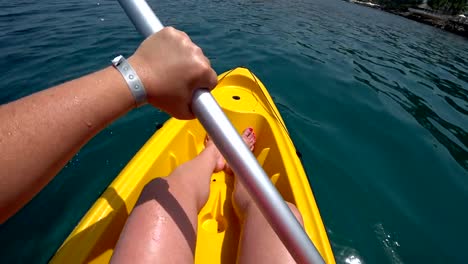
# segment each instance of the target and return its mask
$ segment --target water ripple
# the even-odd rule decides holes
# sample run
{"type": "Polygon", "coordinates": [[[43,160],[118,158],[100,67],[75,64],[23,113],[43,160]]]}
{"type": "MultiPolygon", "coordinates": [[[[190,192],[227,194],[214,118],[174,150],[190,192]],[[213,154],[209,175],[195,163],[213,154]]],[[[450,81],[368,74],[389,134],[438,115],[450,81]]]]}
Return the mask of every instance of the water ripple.
{"type": "MultiPolygon", "coordinates": [[[[460,209],[468,200],[468,59],[467,40],[443,31],[376,10],[336,0],[295,1],[275,0],[187,1],[150,0],[165,24],[175,26],[189,33],[193,41],[201,46],[218,72],[242,65],[251,68],[267,86],[284,118],[295,144],[300,150],[334,250],[338,263],[464,262],[462,253],[468,246],[467,213],[460,209]]],[[[0,11],[0,68],[0,103],[5,103],[42,89],[109,65],[109,60],[117,54],[131,55],[141,39],[115,1],[82,0],[52,1],[17,0],[4,2],[0,11]]],[[[18,259],[28,262],[46,262],[96,198],[146,139],[167,116],[149,108],[142,108],[121,119],[97,137],[76,156],[44,192],[14,218],[0,227],[1,263],[13,263],[18,259]],[[38,221],[30,222],[31,215],[38,221]]]]}

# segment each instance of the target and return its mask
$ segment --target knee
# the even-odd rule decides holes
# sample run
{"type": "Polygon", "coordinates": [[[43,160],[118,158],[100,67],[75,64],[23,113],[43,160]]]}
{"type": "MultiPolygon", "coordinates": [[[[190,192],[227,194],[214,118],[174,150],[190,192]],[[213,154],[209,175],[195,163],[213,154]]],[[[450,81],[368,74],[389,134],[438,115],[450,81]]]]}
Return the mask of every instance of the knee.
{"type": "Polygon", "coordinates": [[[302,216],[300,212],[295,205],[289,202],[286,202],[288,206],[298,221],[301,225],[302,226],[304,226],[303,220],[302,216]]]}
{"type": "Polygon", "coordinates": [[[159,177],[152,180],[145,185],[142,190],[136,205],[138,205],[142,204],[147,201],[156,199],[156,197],[168,193],[169,187],[169,186],[167,182],[164,178],[159,177]]]}

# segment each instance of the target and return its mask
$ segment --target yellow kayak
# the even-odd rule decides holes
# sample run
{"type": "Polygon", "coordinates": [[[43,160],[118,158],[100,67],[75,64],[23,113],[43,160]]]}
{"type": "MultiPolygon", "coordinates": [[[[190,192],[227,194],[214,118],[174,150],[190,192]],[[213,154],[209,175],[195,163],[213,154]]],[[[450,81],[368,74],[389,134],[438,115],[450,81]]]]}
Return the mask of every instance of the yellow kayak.
{"type": "MultiPolygon", "coordinates": [[[[112,255],[121,231],[144,186],[152,179],[169,175],[177,166],[195,157],[203,149],[206,132],[197,120],[183,121],[170,118],[147,142],[128,164],[87,213],[52,258],[51,263],[108,263],[112,255]]],[[[253,127],[257,137],[254,154],[279,191],[286,200],[296,205],[303,217],[305,229],[324,259],[326,263],[335,263],[333,253],[315,200],[306,175],[284,123],[266,88],[255,75],[245,68],[237,68],[218,76],[219,83],[212,93],[228,117],[239,132],[248,127],[253,127]]],[[[212,175],[210,198],[198,216],[198,232],[195,256],[195,263],[235,263],[240,227],[230,201],[233,188],[232,177],[221,172],[212,175]]]]}

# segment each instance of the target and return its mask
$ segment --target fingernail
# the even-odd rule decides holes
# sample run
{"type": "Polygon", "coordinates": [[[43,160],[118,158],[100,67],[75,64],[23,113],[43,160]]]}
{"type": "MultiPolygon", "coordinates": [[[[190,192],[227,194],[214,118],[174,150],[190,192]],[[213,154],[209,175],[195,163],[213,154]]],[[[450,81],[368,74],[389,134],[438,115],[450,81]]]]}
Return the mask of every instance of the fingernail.
{"type": "Polygon", "coordinates": [[[251,132],[254,130],[252,129],[254,128],[250,127],[247,129],[251,132]]]}

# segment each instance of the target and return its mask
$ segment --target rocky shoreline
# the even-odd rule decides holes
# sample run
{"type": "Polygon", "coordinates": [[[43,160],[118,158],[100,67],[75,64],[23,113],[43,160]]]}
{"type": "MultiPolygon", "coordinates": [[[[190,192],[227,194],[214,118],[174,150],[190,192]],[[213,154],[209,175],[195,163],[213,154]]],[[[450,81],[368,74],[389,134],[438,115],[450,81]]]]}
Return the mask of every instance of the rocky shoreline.
{"type": "Polygon", "coordinates": [[[379,5],[367,2],[358,1],[352,0],[344,0],[351,3],[362,5],[371,8],[379,9],[400,16],[416,21],[442,29],[455,34],[463,36],[468,38],[468,18],[466,17],[443,15],[429,12],[425,10],[414,8],[408,8],[408,11],[404,12],[397,10],[388,9],[379,5]]]}
{"type": "Polygon", "coordinates": [[[395,13],[395,14],[426,24],[448,31],[468,38],[468,19],[460,17],[452,16],[439,16],[435,15],[433,16],[413,11],[415,10],[411,10],[407,12],[399,12],[395,13]]]}

